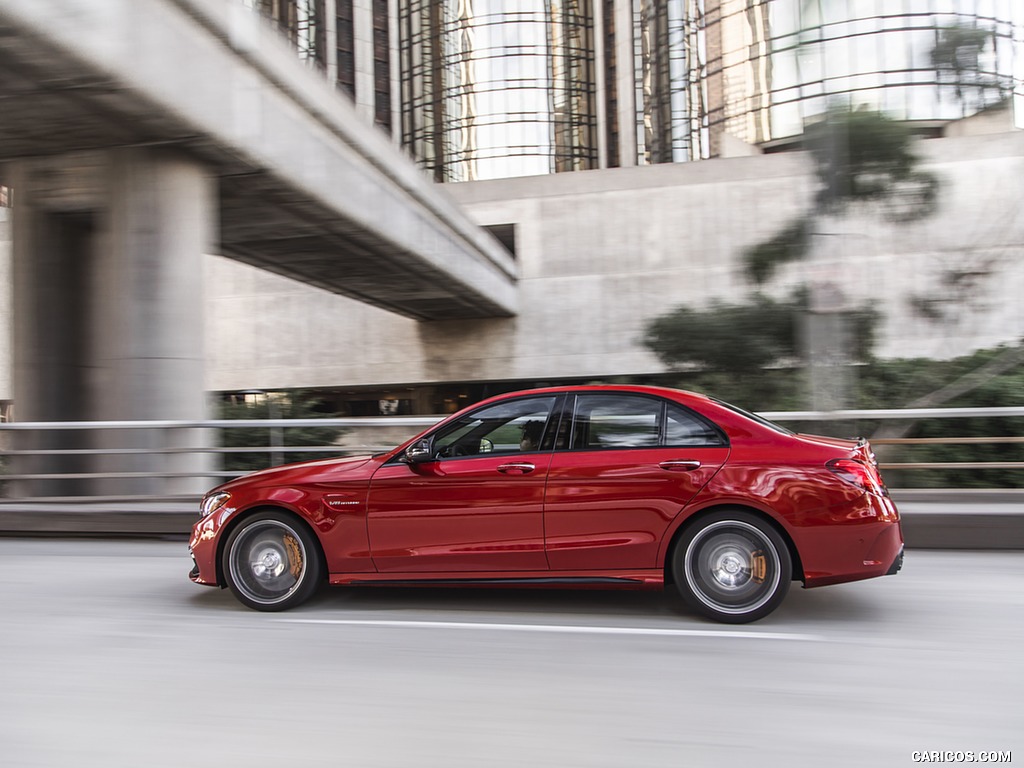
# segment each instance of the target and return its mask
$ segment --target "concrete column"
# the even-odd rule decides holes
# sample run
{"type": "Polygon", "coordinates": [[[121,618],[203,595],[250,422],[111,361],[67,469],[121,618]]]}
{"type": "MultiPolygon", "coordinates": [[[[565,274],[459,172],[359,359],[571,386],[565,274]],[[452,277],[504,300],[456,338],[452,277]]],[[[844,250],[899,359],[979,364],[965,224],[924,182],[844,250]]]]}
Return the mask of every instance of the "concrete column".
{"type": "MultiPolygon", "coordinates": [[[[8,178],[18,197],[12,212],[13,351],[12,355],[14,414],[16,421],[67,421],[87,419],[91,400],[87,382],[91,335],[88,327],[87,304],[91,289],[91,257],[89,243],[93,220],[91,210],[98,198],[95,156],[78,156],[73,167],[64,167],[50,159],[15,162],[9,165],[8,178]]],[[[14,474],[60,474],[88,472],[90,458],[78,455],[29,455],[16,457],[11,466],[14,474]]],[[[13,433],[10,439],[18,450],[77,450],[90,448],[87,432],[13,433]]],[[[69,495],[84,492],[87,481],[70,479],[15,481],[11,488],[14,495],[35,496],[69,495]]]]}
{"type": "MultiPolygon", "coordinates": [[[[95,368],[96,418],[190,420],[206,417],[206,401],[204,389],[203,255],[211,251],[216,229],[215,183],[199,164],[185,157],[142,150],[112,151],[109,167],[109,203],[102,218],[96,267],[104,279],[97,286],[95,368]]],[[[187,473],[205,467],[202,455],[170,454],[135,457],[140,472],[156,464],[167,471],[187,473]]],[[[154,447],[181,447],[196,435],[164,433],[135,435],[134,443],[154,447]]],[[[201,492],[210,481],[181,478],[160,483],[167,494],[201,492]]],[[[154,482],[137,483],[138,492],[149,494],[158,492],[154,482]]]]}
{"type": "MultiPolygon", "coordinates": [[[[807,380],[810,408],[820,411],[836,411],[852,407],[854,364],[851,352],[855,347],[850,317],[853,307],[844,287],[851,282],[844,272],[844,263],[850,263],[851,234],[838,226],[835,220],[819,218],[817,225],[820,231],[813,235],[807,274],[810,304],[803,326],[805,354],[808,372],[807,380]]],[[[832,421],[819,423],[824,433],[842,436],[853,434],[857,426],[851,422],[832,421]]]]}
{"type": "Polygon", "coordinates": [[[591,6],[593,37],[595,88],[597,146],[598,152],[598,167],[604,169],[608,167],[608,146],[606,126],[608,118],[607,109],[606,72],[605,31],[603,7],[600,0],[595,0],[591,6]]]}
{"type": "Polygon", "coordinates": [[[634,13],[632,0],[615,0],[614,14],[615,20],[617,98],[618,102],[618,115],[609,118],[618,120],[619,132],[619,162],[621,167],[637,166],[636,86],[634,40],[634,13]]]}
{"type": "Polygon", "coordinates": [[[332,87],[336,87],[338,66],[337,57],[337,23],[336,0],[325,0],[323,8],[325,18],[322,20],[325,26],[325,43],[326,47],[325,56],[326,72],[328,81],[332,87]]]}
{"type": "MultiPolygon", "coordinates": [[[[17,421],[205,419],[203,327],[203,254],[210,251],[216,223],[214,184],[195,160],[160,150],[122,149],[14,163],[13,185],[17,191],[13,226],[14,324],[14,402],[17,421]]],[[[204,454],[151,454],[147,450],[180,447],[200,436],[169,434],[167,430],[80,432],[52,435],[58,446],[139,452],[72,456],[55,460],[69,471],[144,473],[144,478],[27,483],[24,495],[164,495],[198,492],[212,483],[207,479],[165,480],[164,472],[199,473],[208,465],[204,454]]],[[[54,457],[43,457],[49,472],[55,467],[54,457]]]]}
{"type": "Polygon", "coordinates": [[[12,397],[11,366],[10,368],[11,354],[12,310],[10,232],[11,209],[0,205],[0,401],[9,401],[12,397]]]}
{"type": "Polygon", "coordinates": [[[355,100],[357,112],[370,123],[374,122],[375,106],[373,22],[373,10],[371,0],[353,0],[354,53],[355,67],[355,100]]]}

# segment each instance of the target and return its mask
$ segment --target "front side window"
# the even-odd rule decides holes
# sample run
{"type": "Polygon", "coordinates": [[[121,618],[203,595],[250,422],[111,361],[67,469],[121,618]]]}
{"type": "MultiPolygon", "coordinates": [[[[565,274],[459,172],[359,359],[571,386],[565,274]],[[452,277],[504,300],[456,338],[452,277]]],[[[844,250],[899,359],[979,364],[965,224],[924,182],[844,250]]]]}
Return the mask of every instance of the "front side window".
{"type": "Polygon", "coordinates": [[[500,403],[471,412],[448,425],[433,436],[432,455],[439,459],[495,453],[513,453],[539,451],[549,430],[549,422],[557,396],[546,396],[519,399],[500,403]]]}

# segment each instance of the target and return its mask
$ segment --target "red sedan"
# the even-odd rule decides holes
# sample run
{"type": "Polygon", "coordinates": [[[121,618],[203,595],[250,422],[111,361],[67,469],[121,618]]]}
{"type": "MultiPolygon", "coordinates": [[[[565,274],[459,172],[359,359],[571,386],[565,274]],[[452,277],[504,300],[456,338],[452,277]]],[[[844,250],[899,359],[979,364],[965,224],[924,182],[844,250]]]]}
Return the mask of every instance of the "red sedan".
{"type": "Polygon", "coordinates": [[[793,579],[813,587],[897,573],[902,564],[903,542],[898,513],[882,481],[868,442],[796,434],[713,398],[671,389],[635,386],[591,386],[542,389],[497,396],[461,411],[388,453],[299,463],[257,472],[224,484],[206,495],[190,541],[193,582],[229,587],[242,603],[257,610],[282,611],[306,601],[324,581],[342,586],[375,583],[660,588],[671,582],[693,609],[720,622],[741,623],[763,618],[782,602],[793,579]]]}

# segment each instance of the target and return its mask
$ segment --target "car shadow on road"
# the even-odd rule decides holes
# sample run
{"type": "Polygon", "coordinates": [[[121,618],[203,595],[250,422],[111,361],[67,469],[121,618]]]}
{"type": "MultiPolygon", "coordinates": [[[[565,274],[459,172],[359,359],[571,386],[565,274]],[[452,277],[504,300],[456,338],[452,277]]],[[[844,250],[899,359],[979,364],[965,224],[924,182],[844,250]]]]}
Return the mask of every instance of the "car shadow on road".
{"type": "Polygon", "coordinates": [[[822,623],[834,627],[840,627],[846,624],[861,626],[868,623],[885,619],[890,612],[884,599],[880,599],[878,593],[872,590],[865,590],[863,586],[856,583],[837,585],[812,589],[804,589],[795,582],[785,601],[764,623],[774,620],[808,625],[822,623]]]}
{"type": "Polygon", "coordinates": [[[368,613],[418,611],[471,613],[548,614],[554,616],[603,614],[621,616],[645,616],[670,615],[675,597],[669,593],[578,590],[551,588],[540,589],[448,587],[372,587],[332,588],[323,590],[309,607],[316,609],[355,611],[368,613]]]}
{"type": "MultiPolygon", "coordinates": [[[[555,623],[563,620],[577,622],[582,618],[609,622],[638,621],[662,624],[666,621],[690,624],[721,626],[689,608],[671,587],[663,591],[623,591],[444,587],[375,587],[325,588],[309,603],[297,610],[303,613],[330,614],[334,619],[357,614],[363,618],[385,619],[416,613],[427,613],[460,621],[493,620],[496,615],[509,622],[528,617],[531,622],[543,617],[555,623]]],[[[757,623],[761,626],[826,622],[830,625],[859,624],[881,615],[877,596],[860,594],[848,585],[806,591],[795,583],[787,598],[776,612],[757,623]]]]}
{"type": "MultiPolygon", "coordinates": [[[[520,621],[559,623],[605,622],[610,624],[635,623],[721,626],[690,609],[671,587],[661,591],[537,589],[450,586],[377,586],[331,587],[324,586],[309,602],[282,615],[296,618],[386,620],[499,621],[513,623],[520,621]]],[[[785,601],[773,614],[758,622],[756,626],[826,624],[835,627],[846,624],[860,625],[886,616],[885,603],[874,593],[868,594],[853,584],[806,590],[795,582],[785,601]]],[[[186,599],[192,609],[215,612],[250,613],[227,589],[205,588],[195,590],[186,599]]]]}

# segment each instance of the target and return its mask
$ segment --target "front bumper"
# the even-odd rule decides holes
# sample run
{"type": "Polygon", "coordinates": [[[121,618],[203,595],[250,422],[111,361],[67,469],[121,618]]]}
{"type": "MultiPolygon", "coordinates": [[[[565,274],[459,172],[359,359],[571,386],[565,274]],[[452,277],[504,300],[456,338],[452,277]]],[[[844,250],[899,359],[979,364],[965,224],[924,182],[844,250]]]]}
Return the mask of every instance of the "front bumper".
{"type": "Polygon", "coordinates": [[[194,583],[209,586],[217,586],[215,582],[208,581],[203,578],[199,567],[196,561],[196,559],[190,547],[189,554],[192,560],[192,568],[187,577],[194,583]]]}
{"type": "Polygon", "coordinates": [[[216,562],[218,535],[227,516],[222,511],[218,511],[196,522],[193,527],[189,545],[189,553],[192,560],[192,568],[189,574],[189,578],[192,582],[204,585],[219,586],[216,562]]]}

